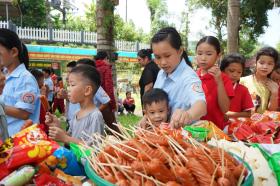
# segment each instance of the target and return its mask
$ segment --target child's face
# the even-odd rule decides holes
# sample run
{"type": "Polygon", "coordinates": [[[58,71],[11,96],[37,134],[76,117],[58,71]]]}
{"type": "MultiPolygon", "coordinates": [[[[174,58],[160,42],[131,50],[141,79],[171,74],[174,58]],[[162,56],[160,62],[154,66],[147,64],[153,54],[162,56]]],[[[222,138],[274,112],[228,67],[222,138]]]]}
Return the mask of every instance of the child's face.
{"type": "Polygon", "coordinates": [[[1,66],[8,67],[13,61],[12,59],[16,57],[17,53],[14,53],[18,50],[15,47],[11,50],[9,50],[2,45],[0,43],[0,62],[1,66]]]}
{"type": "Polygon", "coordinates": [[[233,63],[229,64],[229,66],[225,68],[224,72],[228,75],[231,80],[235,83],[239,81],[243,71],[242,65],[239,63],[233,63]]]}
{"type": "Polygon", "coordinates": [[[155,56],[155,61],[160,67],[162,69],[168,74],[171,74],[175,69],[180,62],[181,61],[182,49],[178,50],[172,47],[168,41],[160,41],[162,42],[154,43],[152,44],[153,52],[155,56]]]}
{"type": "Polygon", "coordinates": [[[84,99],[85,95],[86,86],[84,82],[85,81],[80,74],[72,73],[70,73],[69,78],[68,95],[69,101],[72,103],[79,103],[84,99]]]}
{"type": "Polygon", "coordinates": [[[38,80],[38,84],[39,88],[42,88],[44,84],[44,77],[40,77],[38,80]]]}
{"type": "Polygon", "coordinates": [[[271,79],[277,83],[280,83],[280,68],[276,69],[272,72],[271,77],[271,79]]]}
{"type": "Polygon", "coordinates": [[[145,108],[145,113],[148,118],[149,118],[153,125],[158,126],[163,122],[167,122],[168,112],[168,106],[166,102],[167,101],[162,101],[158,102],[154,102],[150,105],[146,105],[145,108]]]}
{"type": "Polygon", "coordinates": [[[214,46],[213,46],[209,44],[204,42],[204,43],[199,44],[196,51],[196,59],[198,67],[204,70],[208,70],[210,68],[215,65],[216,61],[219,59],[220,55],[221,54],[218,54],[214,46]]]}
{"type": "Polygon", "coordinates": [[[274,58],[273,58],[269,56],[262,55],[257,61],[256,68],[256,74],[260,75],[261,76],[266,76],[270,74],[273,70],[275,65],[274,58]]]}
{"type": "Polygon", "coordinates": [[[131,93],[127,93],[126,96],[127,98],[131,98],[131,93]]]}
{"type": "Polygon", "coordinates": [[[138,56],[137,59],[141,66],[144,67],[148,62],[148,57],[141,58],[143,57],[138,56]]]}

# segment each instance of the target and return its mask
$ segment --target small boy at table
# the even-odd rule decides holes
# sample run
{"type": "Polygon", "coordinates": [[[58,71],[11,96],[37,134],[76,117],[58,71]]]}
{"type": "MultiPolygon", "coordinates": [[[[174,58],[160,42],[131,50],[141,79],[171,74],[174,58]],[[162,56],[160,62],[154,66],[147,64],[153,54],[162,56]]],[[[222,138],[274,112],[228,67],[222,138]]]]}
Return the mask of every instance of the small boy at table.
{"type": "Polygon", "coordinates": [[[170,113],[169,110],[168,102],[169,102],[167,93],[163,90],[158,88],[154,88],[144,93],[143,97],[142,97],[144,113],[148,120],[150,122],[155,126],[159,126],[160,124],[165,123],[168,121],[169,113],[170,113]]]}

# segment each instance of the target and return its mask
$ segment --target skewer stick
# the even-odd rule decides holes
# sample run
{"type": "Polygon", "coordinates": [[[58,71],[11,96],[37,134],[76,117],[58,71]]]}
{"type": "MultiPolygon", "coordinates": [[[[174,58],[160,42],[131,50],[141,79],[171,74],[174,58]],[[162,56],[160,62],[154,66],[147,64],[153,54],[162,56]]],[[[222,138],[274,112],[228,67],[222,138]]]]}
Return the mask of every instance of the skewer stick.
{"type": "Polygon", "coordinates": [[[113,166],[119,168],[120,167],[126,169],[131,169],[131,167],[129,166],[121,165],[110,163],[97,163],[98,165],[107,166],[113,166]]]}
{"type": "Polygon", "coordinates": [[[121,132],[125,135],[127,136],[125,137],[132,138],[132,136],[127,132],[127,128],[123,126],[120,124],[118,125],[117,123],[113,123],[113,125],[117,126],[121,132]]]}
{"type": "MultiPolygon", "coordinates": [[[[178,165],[170,156],[161,146],[157,144],[157,148],[163,153],[172,164],[174,163],[177,167],[178,165]]],[[[181,164],[180,160],[179,161],[181,164]]]]}
{"type": "MultiPolygon", "coordinates": [[[[237,186],[240,186],[242,183],[244,177],[243,173],[244,174],[245,169],[245,165],[243,165],[243,168],[240,176],[238,180],[237,186]]],[[[244,161],[246,152],[244,152],[242,160],[243,160],[244,163],[244,161]]]]}
{"type": "MultiPolygon", "coordinates": [[[[140,152],[142,153],[146,156],[151,160],[152,160],[152,157],[151,157],[143,150],[140,149],[143,149],[140,147],[142,146],[140,146],[136,143],[134,143],[135,146],[140,150],[142,151],[140,152]]],[[[146,143],[147,147],[148,148],[152,148],[150,147],[149,147],[146,143]]]]}
{"type": "Polygon", "coordinates": [[[219,166],[217,164],[216,167],[214,171],[211,179],[211,183],[210,186],[214,186],[213,185],[215,179],[215,175],[217,171],[219,166]]]}
{"type": "Polygon", "coordinates": [[[155,126],[154,126],[149,118],[150,117],[147,117],[148,123],[148,125],[152,128],[155,133],[156,133],[155,126]]]}
{"type": "Polygon", "coordinates": [[[171,137],[166,136],[170,141],[171,142],[179,149],[183,152],[185,153],[186,152],[184,148],[174,139],[171,137]]]}
{"type": "MultiPolygon", "coordinates": [[[[94,161],[92,162],[85,153],[83,148],[81,148],[81,151],[91,166],[95,171],[100,173],[100,175],[101,173],[104,178],[105,174],[102,172],[103,171],[99,169],[98,165],[95,164],[94,166],[94,161]]],[[[84,141],[84,139],[82,138],[83,143],[84,141]]]]}
{"type": "Polygon", "coordinates": [[[137,158],[131,155],[120,148],[113,144],[111,144],[112,147],[117,150],[123,153],[129,157],[134,160],[138,159],[137,158]]]}
{"type": "MultiPolygon", "coordinates": [[[[127,177],[127,180],[128,178],[130,182],[133,182],[133,180],[123,169],[117,162],[114,158],[113,161],[114,162],[116,166],[119,170],[120,171],[127,177]]],[[[110,165],[112,165],[111,162],[110,165]]],[[[125,167],[127,167],[126,165],[125,167]]]]}
{"type": "Polygon", "coordinates": [[[177,147],[173,144],[170,142],[169,145],[172,145],[170,147],[173,153],[176,155],[174,151],[173,152],[173,148],[185,161],[186,162],[188,162],[188,160],[182,153],[178,148],[177,150],[177,147]]]}
{"type": "Polygon", "coordinates": [[[115,134],[120,137],[124,139],[128,140],[130,139],[126,136],[115,131],[111,129],[105,125],[109,131],[110,130],[113,134],[115,134]]]}
{"type": "Polygon", "coordinates": [[[154,182],[155,184],[160,185],[166,186],[164,185],[167,185],[157,180],[152,177],[142,174],[141,172],[135,171],[134,173],[143,177],[154,182]]]}
{"type": "MultiPolygon", "coordinates": [[[[111,163],[109,165],[109,166],[111,169],[114,175],[114,177],[117,177],[115,178],[120,179],[117,174],[116,170],[111,164],[111,163]]],[[[107,162],[110,162],[109,160],[106,153],[105,155],[104,153],[104,156],[107,162]]],[[[105,170],[105,169],[104,168],[104,170],[105,170]]]]}
{"type": "Polygon", "coordinates": [[[132,147],[121,142],[117,142],[117,144],[121,145],[132,150],[136,152],[139,152],[139,150],[132,147]]]}
{"type": "Polygon", "coordinates": [[[118,127],[119,128],[123,128],[119,130],[122,130],[129,131],[133,133],[135,133],[133,132],[135,131],[130,128],[124,126],[119,123],[111,123],[114,125],[118,127]]]}
{"type": "Polygon", "coordinates": [[[224,149],[222,149],[222,178],[224,178],[225,171],[224,160],[224,149]]]}

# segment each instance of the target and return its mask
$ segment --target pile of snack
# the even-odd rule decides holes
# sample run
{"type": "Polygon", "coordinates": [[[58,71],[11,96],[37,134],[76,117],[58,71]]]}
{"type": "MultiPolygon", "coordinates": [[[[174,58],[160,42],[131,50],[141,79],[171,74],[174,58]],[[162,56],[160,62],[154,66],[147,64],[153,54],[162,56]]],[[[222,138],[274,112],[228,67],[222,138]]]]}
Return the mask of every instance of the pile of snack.
{"type": "Polygon", "coordinates": [[[170,129],[168,124],[161,125],[158,129],[152,126],[148,129],[142,129],[138,127],[131,129],[120,126],[122,133],[104,137],[97,134],[87,135],[84,144],[70,144],[70,149],[65,148],[58,143],[48,138],[47,134],[36,124],[25,129],[0,144],[0,185],[19,186],[28,184],[65,186],[78,185],[119,185],[123,186],[130,185],[166,185],[170,186],[189,185],[220,185],[227,186],[244,185],[270,186],[280,184],[280,155],[279,148],[276,143],[280,143],[280,112],[267,112],[263,114],[255,114],[250,118],[246,119],[242,118],[237,119],[229,125],[228,134],[216,127],[214,123],[207,121],[199,121],[190,126],[179,129],[170,129]]]}
{"type": "Polygon", "coordinates": [[[277,181],[265,158],[264,158],[262,154],[258,149],[258,148],[246,146],[243,142],[239,141],[240,142],[231,142],[224,140],[219,140],[213,139],[209,141],[208,140],[208,144],[212,146],[218,146],[222,148],[228,152],[230,152],[239,156],[240,157],[245,157],[244,159],[250,166],[252,170],[254,177],[254,185],[258,185],[269,186],[277,185],[277,181]]]}
{"type": "Polygon", "coordinates": [[[244,165],[238,161],[231,155],[221,148],[211,147],[206,144],[200,143],[193,139],[187,136],[177,135],[179,133],[170,132],[166,129],[164,130],[156,129],[150,130],[138,129],[134,137],[130,138],[122,136],[126,140],[114,140],[114,142],[109,141],[99,136],[95,136],[97,143],[102,143],[98,153],[91,156],[90,161],[93,169],[98,175],[111,183],[118,185],[181,185],[238,185],[238,182],[246,181],[245,177],[249,173],[244,165]],[[187,137],[187,140],[182,139],[187,137]]]}
{"type": "Polygon", "coordinates": [[[228,131],[235,139],[252,143],[272,144],[276,144],[280,143],[280,121],[277,112],[266,112],[268,113],[260,114],[255,114],[250,117],[252,118],[243,119],[245,118],[237,119],[230,124],[229,127],[228,131]]]}
{"type": "Polygon", "coordinates": [[[84,169],[77,161],[73,153],[69,150],[60,146],[57,142],[50,140],[45,132],[36,124],[35,124],[19,132],[12,137],[7,139],[3,144],[0,144],[0,185],[11,186],[24,185],[28,183],[33,183],[36,185],[57,185],[61,186],[82,185],[82,181],[85,177],[84,169]]]}

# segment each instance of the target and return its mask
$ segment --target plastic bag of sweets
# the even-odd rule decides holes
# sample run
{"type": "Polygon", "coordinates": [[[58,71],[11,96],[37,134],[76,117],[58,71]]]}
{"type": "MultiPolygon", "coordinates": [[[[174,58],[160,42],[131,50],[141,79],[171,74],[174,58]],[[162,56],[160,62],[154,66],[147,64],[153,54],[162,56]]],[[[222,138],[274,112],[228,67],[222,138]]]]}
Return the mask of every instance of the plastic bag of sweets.
{"type": "Polygon", "coordinates": [[[89,156],[91,155],[91,151],[88,149],[86,149],[77,144],[73,143],[70,143],[70,150],[73,152],[77,159],[80,164],[81,162],[84,166],[85,160],[86,162],[86,157],[84,156],[89,156]]]}
{"type": "Polygon", "coordinates": [[[11,186],[19,186],[24,185],[30,181],[34,175],[35,173],[35,168],[29,165],[25,165],[14,171],[10,174],[0,181],[0,185],[11,186]]]}
{"type": "Polygon", "coordinates": [[[72,186],[63,182],[63,181],[56,177],[50,175],[46,173],[42,173],[44,174],[40,174],[33,179],[34,184],[40,186],[46,185],[51,186],[72,186]]]}
{"type": "Polygon", "coordinates": [[[83,167],[78,163],[77,159],[74,154],[74,153],[67,149],[63,147],[60,147],[50,156],[45,160],[47,165],[51,167],[52,168],[58,168],[60,169],[67,174],[74,176],[84,176],[85,174],[83,167]]]}
{"type": "Polygon", "coordinates": [[[54,141],[50,141],[42,140],[35,144],[29,143],[28,143],[15,146],[12,148],[12,153],[9,158],[6,162],[7,166],[8,169],[12,169],[22,165],[34,163],[39,163],[45,159],[52,154],[55,150],[59,148],[59,145],[54,141]]]}
{"type": "Polygon", "coordinates": [[[39,124],[34,124],[29,127],[22,130],[13,136],[12,137],[13,141],[13,145],[16,146],[22,144],[30,143],[35,144],[42,140],[48,140],[48,136],[47,135],[38,125],[39,124]]]}

